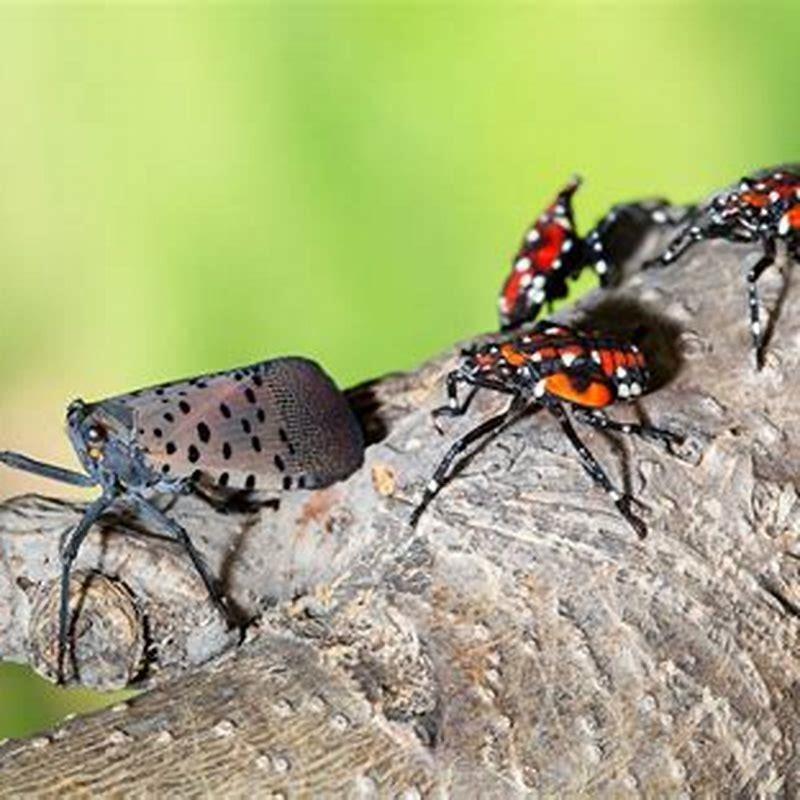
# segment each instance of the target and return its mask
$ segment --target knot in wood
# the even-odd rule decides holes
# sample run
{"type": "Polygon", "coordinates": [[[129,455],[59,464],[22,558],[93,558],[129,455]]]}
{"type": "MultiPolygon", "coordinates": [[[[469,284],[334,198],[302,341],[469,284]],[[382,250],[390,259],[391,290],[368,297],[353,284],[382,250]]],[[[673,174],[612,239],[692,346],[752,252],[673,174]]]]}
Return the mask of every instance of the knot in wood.
{"type": "MultiPolygon", "coordinates": [[[[130,590],[123,583],[95,571],[75,571],[69,583],[70,625],[64,678],[68,682],[78,682],[90,688],[110,690],[123,688],[138,675],[144,663],[146,640],[144,619],[130,590]]],[[[59,580],[42,584],[34,599],[28,631],[31,664],[42,675],[51,680],[57,675],[59,580]]]]}

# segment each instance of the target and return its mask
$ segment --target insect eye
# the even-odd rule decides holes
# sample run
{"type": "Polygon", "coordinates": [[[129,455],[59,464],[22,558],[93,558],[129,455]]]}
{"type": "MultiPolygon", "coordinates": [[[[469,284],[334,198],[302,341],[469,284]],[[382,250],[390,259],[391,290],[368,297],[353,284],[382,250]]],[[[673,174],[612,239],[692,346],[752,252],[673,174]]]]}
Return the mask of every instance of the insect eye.
{"type": "Polygon", "coordinates": [[[92,425],[88,430],[86,435],[88,443],[95,445],[104,442],[106,438],[106,433],[104,429],[96,425],[92,425]]]}

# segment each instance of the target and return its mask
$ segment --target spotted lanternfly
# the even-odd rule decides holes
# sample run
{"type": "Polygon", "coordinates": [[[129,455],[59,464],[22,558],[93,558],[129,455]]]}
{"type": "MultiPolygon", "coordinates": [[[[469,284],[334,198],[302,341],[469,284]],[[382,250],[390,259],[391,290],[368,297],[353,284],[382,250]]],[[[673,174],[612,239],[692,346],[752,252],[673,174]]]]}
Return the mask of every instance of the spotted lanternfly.
{"type": "Polygon", "coordinates": [[[572,206],[572,197],[583,181],[576,175],[561,191],[553,202],[539,217],[527,232],[513,261],[512,269],[503,286],[499,300],[501,330],[510,330],[535,320],[544,304],[567,296],[567,280],[578,276],[586,266],[592,266],[599,277],[602,286],[607,286],[614,278],[615,260],[609,252],[610,239],[618,238],[620,224],[642,227],[643,223],[655,225],[675,224],[676,220],[667,201],[662,199],[616,205],[600,220],[595,228],[583,239],[576,231],[572,206]]]}
{"type": "Polygon", "coordinates": [[[364,447],[361,429],[341,392],[316,362],[289,356],[237,369],[157,386],[91,403],[75,400],[67,410],[68,435],[86,474],[36,461],[18,453],[0,451],[0,461],[12,467],[77,486],[101,486],[102,495],[88,506],[82,519],[70,533],[62,551],[61,592],[59,623],[58,680],[62,683],[68,626],[68,585],[72,565],[88,531],[115,499],[122,497],[136,509],[142,520],[170,533],[185,548],[216,606],[228,617],[223,597],[186,531],[151,501],[158,493],[184,493],[214,486],[229,490],[273,492],[324,487],[347,477],[362,464],[364,447]]]}
{"type": "Polygon", "coordinates": [[[759,320],[758,278],[775,262],[778,240],[783,240],[792,259],[800,263],[800,166],[763,170],[750,177],[743,178],[735,188],[721,192],[695,211],[661,256],[645,266],[667,265],[675,261],[701,240],[722,239],[735,243],[758,244],[762,249],[762,256],[746,272],[751,339],[757,364],[760,360],[762,344],[762,326],[759,320]]]}
{"type": "Polygon", "coordinates": [[[572,424],[567,407],[575,419],[599,429],[637,435],[664,443],[668,447],[683,440],[679,435],[650,425],[617,422],[609,418],[602,410],[618,400],[636,400],[647,388],[649,377],[644,356],[633,342],[603,333],[588,333],[545,321],[537,324],[530,333],[464,352],[460,366],[448,374],[446,381],[449,404],[434,411],[434,416],[457,416],[465,414],[477,390],[485,389],[510,395],[512,399],[505,411],[483,422],[454,443],[441,460],[412,515],[410,524],[415,525],[422,513],[446,482],[451,464],[468,446],[521,416],[533,407],[543,407],[553,415],[579,456],[582,466],[593,480],[610,495],[620,512],[642,538],[646,535],[645,525],[630,509],[632,498],[616,489],[601,466],[580,439],[572,424]],[[459,401],[458,388],[461,383],[473,388],[459,401]]]}

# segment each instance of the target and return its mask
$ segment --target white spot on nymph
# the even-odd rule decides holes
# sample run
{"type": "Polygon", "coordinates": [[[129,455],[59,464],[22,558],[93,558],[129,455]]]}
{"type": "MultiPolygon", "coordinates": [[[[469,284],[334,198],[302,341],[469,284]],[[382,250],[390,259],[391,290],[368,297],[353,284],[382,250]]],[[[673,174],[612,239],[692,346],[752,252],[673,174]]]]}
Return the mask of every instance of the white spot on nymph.
{"type": "Polygon", "coordinates": [[[544,396],[546,389],[546,383],[544,379],[537,382],[534,388],[534,396],[538,398],[544,396]]]}
{"type": "Polygon", "coordinates": [[[449,407],[452,409],[456,409],[458,406],[458,402],[456,397],[451,397],[449,400],[449,407]]]}
{"type": "Polygon", "coordinates": [[[594,362],[598,364],[602,363],[601,362],[601,358],[600,353],[596,350],[592,350],[591,353],[591,357],[594,362]]]}
{"type": "Polygon", "coordinates": [[[577,357],[575,353],[570,352],[566,352],[561,355],[561,360],[564,365],[568,367],[574,362],[577,357]]]}
{"type": "Polygon", "coordinates": [[[553,263],[553,269],[557,269],[560,268],[561,264],[561,259],[555,259],[553,263]]]}
{"type": "Polygon", "coordinates": [[[631,432],[631,426],[629,425],[623,425],[622,428],[622,432],[628,434],[632,433],[631,432]]]}
{"type": "Polygon", "coordinates": [[[599,240],[594,243],[593,248],[596,252],[600,252],[603,248],[602,244],[599,240]]]}
{"type": "Polygon", "coordinates": [[[776,191],[772,191],[769,195],[769,199],[772,203],[776,203],[780,198],[780,194],[776,191]]]}
{"type": "Polygon", "coordinates": [[[527,257],[522,257],[516,261],[514,266],[515,270],[519,272],[523,272],[529,269],[531,265],[531,260],[527,257]]]}
{"type": "Polygon", "coordinates": [[[617,393],[622,398],[626,398],[630,396],[630,388],[627,383],[623,383],[618,386],[617,393]]]}
{"type": "Polygon", "coordinates": [[[542,356],[540,352],[536,350],[530,357],[532,362],[538,363],[542,361],[542,356]]]}
{"type": "Polygon", "coordinates": [[[618,492],[616,490],[612,490],[609,494],[614,502],[618,502],[622,499],[622,495],[618,492]]]}
{"type": "Polygon", "coordinates": [[[573,245],[573,240],[568,238],[568,240],[567,238],[562,246],[562,252],[567,253],[565,252],[569,252],[572,249],[573,245]]]}
{"type": "Polygon", "coordinates": [[[760,322],[756,321],[752,323],[751,328],[752,331],[755,336],[760,336],[761,331],[761,327],[760,322]]]}
{"type": "Polygon", "coordinates": [[[667,216],[665,212],[661,210],[654,210],[651,215],[652,220],[657,224],[663,224],[667,222],[667,216]]]}
{"type": "Polygon", "coordinates": [[[626,368],[622,366],[618,366],[616,370],[616,373],[617,377],[621,378],[625,378],[626,377],[628,373],[626,368]]]}
{"type": "Polygon", "coordinates": [[[533,302],[540,304],[544,302],[545,298],[545,293],[540,290],[538,291],[534,291],[531,295],[533,302]]]}
{"type": "Polygon", "coordinates": [[[501,312],[505,313],[507,309],[507,301],[505,297],[506,296],[501,296],[498,300],[498,305],[501,312]]]}
{"type": "Polygon", "coordinates": [[[428,492],[435,493],[438,489],[439,483],[433,478],[428,484],[426,488],[428,492]]]}
{"type": "Polygon", "coordinates": [[[531,284],[533,277],[529,272],[525,272],[520,279],[520,286],[524,288],[531,284]]]}
{"type": "Polygon", "coordinates": [[[541,288],[545,285],[546,281],[546,277],[542,274],[538,274],[533,277],[533,286],[537,288],[541,288]]]}
{"type": "Polygon", "coordinates": [[[630,392],[632,396],[637,396],[642,393],[642,389],[641,385],[637,382],[633,382],[630,386],[630,392]]]}
{"type": "Polygon", "coordinates": [[[782,216],[779,222],[778,229],[779,235],[784,236],[789,232],[790,228],[789,219],[788,213],[782,216]]]}
{"type": "Polygon", "coordinates": [[[604,260],[600,260],[595,263],[595,268],[598,274],[605,274],[607,271],[607,264],[604,260]]]}
{"type": "Polygon", "coordinates": [[[535,228],[529,231],[526,237],[527,241],[531,243],[538,241],[540,237],[539,231],[535,228]]]}
{"type": "Polygon", "coordinates": [[[555,326],[551,326],[546,329],[545,332],[548,335],[555,335],[561,333],[561,329],[560,328],[555,326]]]}

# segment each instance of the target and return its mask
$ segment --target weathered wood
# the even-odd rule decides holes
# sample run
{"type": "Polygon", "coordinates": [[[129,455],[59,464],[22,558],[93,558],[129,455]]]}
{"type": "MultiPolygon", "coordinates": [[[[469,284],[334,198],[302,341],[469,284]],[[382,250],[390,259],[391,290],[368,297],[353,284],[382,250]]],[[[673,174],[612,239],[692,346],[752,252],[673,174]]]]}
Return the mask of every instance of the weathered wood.
{"type": "MultiPolygon", "coordinates": [[[[639,542],[605,495],[591,484],[551,418],[533,413],[481,448],[433,504],[414,533],[406,525],[411,506],[448,443],[504,401],[490,396],[478,400],[465,420],[446,421],[446,438],[434,433],[428,412],[443,400],[442,373],[454,364],[455,349],[411,375],[391,377],[355,393],[377,430],[362,471],[330,489],[287,497],[279,506],[220,515],[201,501],[182,497],[172,511],[193,535],[245,615],[265,612],[243,646],[224,629],[182,554],[161,538],[119,535],[128,529],[119,520],[90,536],[78,566],[119,579],[148,623],[154,661],[143,682],[152,689],[126,706],[67,723],[52,733],[0,748],[0,795],[15,796],[111,793],[141,796],[261,795],[451,796],[797,796],[800,792],[800,506],[795,483],[800,470],[800,293],[786,291],[762,371],[753,370],[746,320],[745,263],[754,257],[747,249],[720,244],[698,246],[693,256],[668,269],[638,272],[638,261],[657,246],[651,240],[633,261],[622,289],[591,295],[568,315],[617,328],[649,326],[643,349],[656,354],[659,388],[638,404],[644,417],[690,437],[676,456],[645,442],[579,429],[616,481],[626,481],[642,504],[651,533],[639,542]]],[[[38,498],[21,498],[0,510],[0,649],[6,658],[33,660],[39,586],[56,577],[58,536],[75,521],[79,508],[38,498]]],[[[764,300],[771,309],[779,299],[780,274],[774,269],[764,277],[764,300]]],[[[78,642],[80,664],[97,659],[97,636],[78,642]]],[[[90,669],[100,684],[120,670],[90,669]]],[[[635,418],[635,409],[619,408],[615,418],[635,418]]]]}

